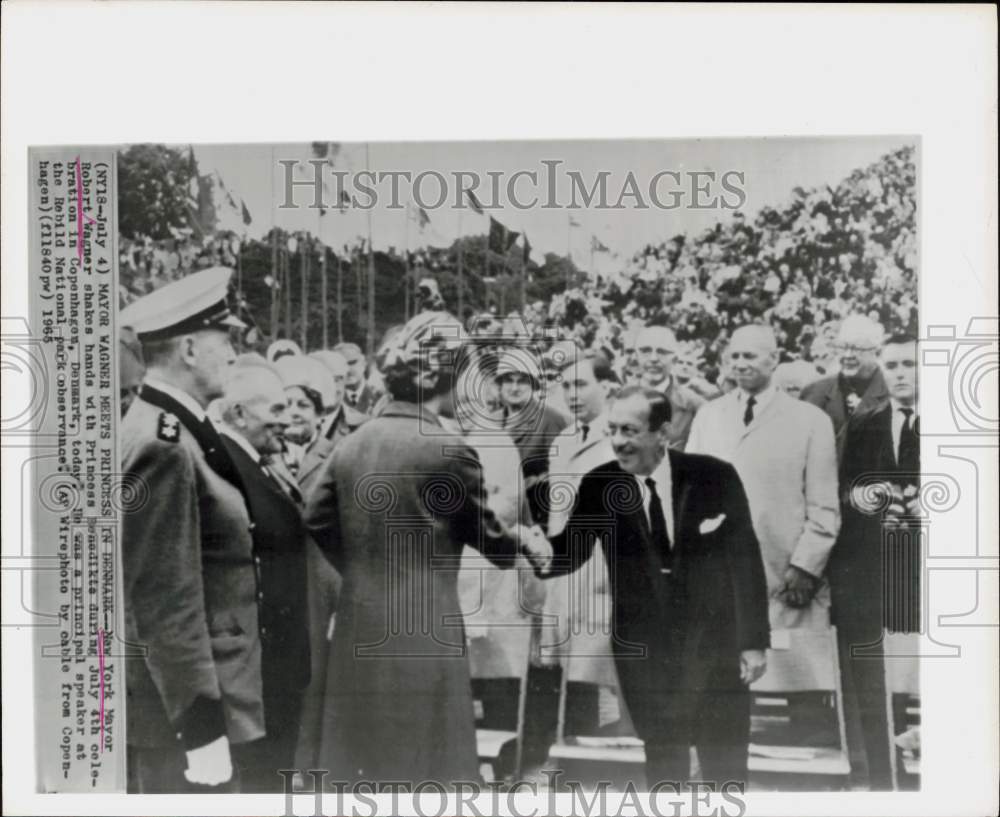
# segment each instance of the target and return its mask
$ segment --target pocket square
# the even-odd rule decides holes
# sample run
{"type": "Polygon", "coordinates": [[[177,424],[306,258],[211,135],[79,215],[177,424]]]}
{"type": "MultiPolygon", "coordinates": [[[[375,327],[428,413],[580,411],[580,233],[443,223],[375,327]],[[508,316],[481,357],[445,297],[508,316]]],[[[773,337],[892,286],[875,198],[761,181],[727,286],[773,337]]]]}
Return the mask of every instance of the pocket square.
{"type": "Polygon", "coordinates": [[[717,515],[719,516],[704,519],[699,526],[699,533],[702,535],[707,535],[719,528],[726,518],[725,514],[717,515]]]}

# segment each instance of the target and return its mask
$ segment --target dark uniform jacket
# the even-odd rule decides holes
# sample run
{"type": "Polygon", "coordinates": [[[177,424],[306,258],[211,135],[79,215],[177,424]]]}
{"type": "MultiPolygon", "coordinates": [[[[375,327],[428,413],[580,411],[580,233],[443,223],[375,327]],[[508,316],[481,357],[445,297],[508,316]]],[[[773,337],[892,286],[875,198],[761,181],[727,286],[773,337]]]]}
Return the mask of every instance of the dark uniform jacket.
{"type": "Polygon", "coordinates": [[[146,648],[145,658],[128,658],[126,671],[128,743],[142,747],[170,746],[179,738],[187,749],[210,743],[224,733],[235,744],[260,738],[264,733],[256,580],[250,520],[240,481],[217,432],[199,422],[192,413],[173,398],[146,385],[123,420],[121,434],[124,475],[138,494],[123,515],[122,539],[126,632],[129,641],[146,648]]]}

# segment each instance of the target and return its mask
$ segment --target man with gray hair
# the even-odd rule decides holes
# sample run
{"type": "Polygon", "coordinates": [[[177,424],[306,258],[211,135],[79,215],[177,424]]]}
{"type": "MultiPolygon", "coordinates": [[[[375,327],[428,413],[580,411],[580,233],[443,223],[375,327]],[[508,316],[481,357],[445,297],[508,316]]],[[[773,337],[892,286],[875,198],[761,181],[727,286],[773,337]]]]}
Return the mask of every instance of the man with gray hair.
{"type": "Polygon", "coordinates": [[[801,399],[822,409],[832,420],[837,442],[838,461],[843,459],[843,448],[847,422],[854,414],[865,413],[880,407],[889,399],[885,381],[878,364],[878,354],[883,342],[883,328],[869,317],[859,314],[846,317],[839,330],[835,346],[839,359],[840,369],[838,373],[813,382],[801,390],[801,399]]]}
{"type": "Polygon", "coordinates": [[[779,391],[772,382],[779,355],[773,329],[763,325],[748,325],[735,330],[725,354],[727,367],[737,383],[737,389],[703,406],[695,417],[687,450],[712,455],[734,464],[747,493],[754,527],[760,542],[771,599],[770,617],[772,628],[825,627],[829,624],[829,591],[822,577],[840,526],[836,456],[832,423],[819,409],[779,391]]]}
{"type": "Polygon", "coordinates": [[[283,434],[288,425],[287,413],[288,403],[281,378],[267,366],[240,366],[227,380],[223,397],[218,401],[224,444],[242,479],[252,517],[253,561],[260,585],[259,610],[262,688],[266,736],[238,748],[233,752],[243,792],[280,792],[283,781],[277,770],[293,768],[304,691],[310,679],[310,644],[307,617],[306,533],[299,508],[270,469],[271,457],[280,457],[283,450],[283,434]]]}

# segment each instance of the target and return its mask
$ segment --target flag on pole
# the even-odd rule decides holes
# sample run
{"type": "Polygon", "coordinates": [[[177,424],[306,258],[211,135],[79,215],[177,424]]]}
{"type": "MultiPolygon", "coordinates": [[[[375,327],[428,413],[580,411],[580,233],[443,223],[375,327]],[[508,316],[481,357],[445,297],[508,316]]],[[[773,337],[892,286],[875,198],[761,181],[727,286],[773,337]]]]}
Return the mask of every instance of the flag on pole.
{"type": "Polygon", "coordinates": [[[421,230],[428,225],[429,225],[431,220],[428,214],[424,208],[416,205],[412,205],[411,213],[421,230]]]}
{"type": "Polygon", "coordinates": [[[608,253],[610,251],[609,247],[602,243],[597,237],[592,235],[591,242],[591,250],[594,252],[608,253]]]}
{"type": "Polygon", "coordinates": [[[483,207],[481,203],[472,191],[465,191],[469,201],[472,210],[478,215],[484,215],[483,207]]]}
{"type": "Polygon", "coordinates": [[[221,189],[224,194],[228,205],[235,210],[237,208],[235,200],[231,193],[225,184],[219,172],[214,171],[221,189]]]}
{"type": "Polygon", "coordinates": [[[580,222],[576,221],[571,214],[568,218],[570,227],[580,227],[582,226],[580,222]]]}
{"type": "Polygon", "coordinates": [[[506,255],[510,248],[516,241],[520,233],[510,230],[500,222],[490,216],[490,225],[488,243],[489,250],[500,255],[506,255]]]}
{"type": "Polygon", "coordinates": [[[523,237],[523,245],[522,264],[526,267],[530,259],[532,247],[531,246],[526,231],[523,237]]]}
{"type": "Polygon", "coordinates": [[[240,202],[241,206],[241,212],[243,224],[246,226],[252,225],[252,217],[249,210],[246,205],[244,200],[242,198],[240,202]]]}

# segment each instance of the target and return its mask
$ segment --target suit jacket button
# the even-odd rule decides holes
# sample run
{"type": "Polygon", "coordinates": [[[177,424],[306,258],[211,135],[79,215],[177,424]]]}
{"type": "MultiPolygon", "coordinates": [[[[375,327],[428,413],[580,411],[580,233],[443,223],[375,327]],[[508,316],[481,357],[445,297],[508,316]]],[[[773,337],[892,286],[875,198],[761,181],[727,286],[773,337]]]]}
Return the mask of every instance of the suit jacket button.
{"type": "Polygon", "coordinates": [[[248,529],[251,533],[252,532],[254,531],[256,526],[254,522],[250,522],[248,529]]]}

